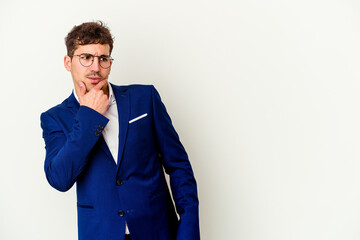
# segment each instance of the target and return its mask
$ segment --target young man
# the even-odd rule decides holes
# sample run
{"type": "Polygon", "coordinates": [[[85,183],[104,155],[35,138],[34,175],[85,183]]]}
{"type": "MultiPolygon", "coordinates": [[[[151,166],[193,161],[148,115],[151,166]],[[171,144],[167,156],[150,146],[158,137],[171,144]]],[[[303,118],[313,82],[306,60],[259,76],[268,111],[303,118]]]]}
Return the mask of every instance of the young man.
{"type": "Polygon", "coordinates": [[[67,54],[64,58],[64,66],[71,74],[75,90],[65,101],[41,114],[41,125],[46,146],[45,171],[48,182],[59,191],[68,191],[76,181],[77,188],[78,234],[80,240],[122,240],[126,239],[141,240],[200,240],[199,226],[197,187],[189,160],[156,89],[152,86],[137,85],[119,86],[108,83],[112,62],[111,54],[113,46],[113,39],[108,29],[100,22],[88,22],[74,27],[66,38],[67,54]],[[170,177],[170,183],[174,201],[176,206],[175,210],[165,178],[163,168],[170,177]],[[180,215],[179,221],[176,212],[180,215]]]}

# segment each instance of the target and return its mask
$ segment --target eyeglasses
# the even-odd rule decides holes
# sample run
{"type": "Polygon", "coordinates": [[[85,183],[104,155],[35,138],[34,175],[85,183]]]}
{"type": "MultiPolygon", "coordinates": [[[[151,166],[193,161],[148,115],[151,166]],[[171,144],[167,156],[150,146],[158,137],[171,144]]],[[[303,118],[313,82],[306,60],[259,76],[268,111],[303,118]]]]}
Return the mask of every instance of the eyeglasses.
{"type": "Polygon", "coordinates": [[[93,64],[95,57],[97,57],[99,61],[99,63],[101,67],[106,69],[110,67],[111,65],[111,63],[114,59],[109,56],[103,56],[105,55],[99,56],[95,56],[91,54],[82,54],[78,55],[70,55],[70,57],[77,56],[79,57],[79,61],[82,66],[87,67],[91,66],[93,64]]]}

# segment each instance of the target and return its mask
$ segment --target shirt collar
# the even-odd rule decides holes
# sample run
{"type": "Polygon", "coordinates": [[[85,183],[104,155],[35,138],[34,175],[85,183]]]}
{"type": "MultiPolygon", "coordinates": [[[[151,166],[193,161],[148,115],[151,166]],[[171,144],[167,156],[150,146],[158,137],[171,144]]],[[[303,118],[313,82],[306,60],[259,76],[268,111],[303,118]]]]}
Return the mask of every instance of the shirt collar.
{"type": "MultiPolygon", "coordinates": [[[[116,103],[116,101],[113,91],[111,84],[108,83],[109,95],[109,105],[111,105],[116,103]]],[[[75,91],[74,90],[73,88],[73,92],[75,97],[78,102],[79,102],[78,96],[77,95],[75,91]]]]}

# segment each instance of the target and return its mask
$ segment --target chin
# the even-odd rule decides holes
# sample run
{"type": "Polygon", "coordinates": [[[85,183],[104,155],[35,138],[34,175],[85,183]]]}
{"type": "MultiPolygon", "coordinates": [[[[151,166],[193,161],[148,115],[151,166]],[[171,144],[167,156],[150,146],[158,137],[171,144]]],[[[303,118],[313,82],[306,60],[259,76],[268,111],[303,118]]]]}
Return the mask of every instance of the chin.
{"type": "Polygon", "coordinates": [[[95,84],[88,83],[90,84],[85,84],[87,92],[91,90],[95,85],[95,84]]]}

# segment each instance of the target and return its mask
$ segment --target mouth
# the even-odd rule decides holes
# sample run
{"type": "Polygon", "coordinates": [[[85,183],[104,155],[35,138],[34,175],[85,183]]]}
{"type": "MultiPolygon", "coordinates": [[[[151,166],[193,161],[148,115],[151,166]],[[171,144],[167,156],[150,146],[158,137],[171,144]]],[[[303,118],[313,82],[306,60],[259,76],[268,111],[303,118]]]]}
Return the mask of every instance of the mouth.
{"type": "Polygon", "coordinates": [[[90,81],[92,84],[96,84],[100,82],[101,80],[101,78],[97,77],[87,77],[90,81]]]}

